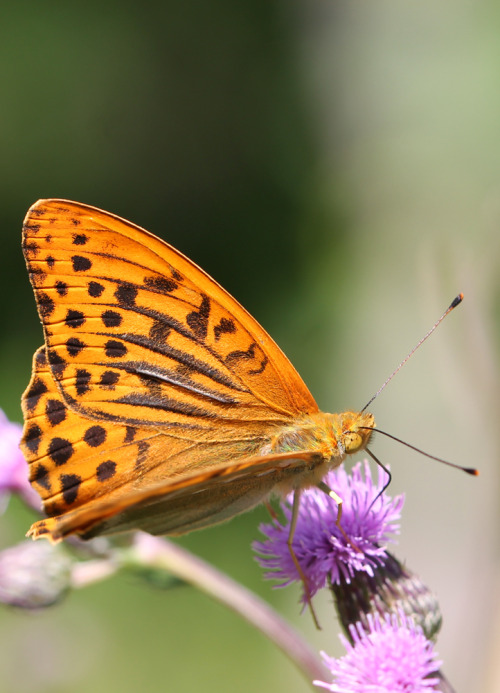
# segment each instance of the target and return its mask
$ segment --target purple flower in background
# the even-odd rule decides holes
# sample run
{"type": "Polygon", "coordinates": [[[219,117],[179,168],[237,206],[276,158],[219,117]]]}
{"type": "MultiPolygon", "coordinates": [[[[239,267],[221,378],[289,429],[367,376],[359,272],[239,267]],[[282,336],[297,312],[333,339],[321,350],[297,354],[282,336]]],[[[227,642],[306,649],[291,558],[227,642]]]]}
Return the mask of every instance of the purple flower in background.
{"type": "Polygon", "coordinates": [[[9,421],[4,413],[0,408],[0,511],[4,509],[8,501],[10,494],[15,493],[19,494],[27,504],[41,511],[41,503],[37,493],[31,488],[28,478],[28,465],[19,447],[22,431],[22,425],[9,421]]]}
{"type": "Polygon", "coordinates": [[[315,685],[336,693],[416,693],[429,693],[439,681],[438,670],[442,663],[438,661],[432,643],[426,639],[419,627],[413,624],[412,620],[401,614],[388,615],[383,619],[369,615],[370,632],[366,633],[361,624],[351,625],[349,629],[352,640],[352,645],[345,636],[340,637],[348,652],[341,658],[336,660],[322,653],[326,665],[333,675],[333,682],[314,681],[315,685]]]}
{"type": "Polygon", "coordinates": [[[72,563],[62,543],[54,545],[46,541],[40,542],[26,540],[21,543],[0,552],[0,603],[27,609],[47,607],[61,600],[70,588],[71,584],[71,571],[72,563]]]}
{"type": "MultiPolygon", "coordinates": [[[[373,569],[383,561],[386,554],[384,545],[392,540],[392,535],[398,532],[400,516],[404,500],[403,496],[392,498],[384,493],[373,503],[384,484],[384,473],[380,469],[378,483],[373,482],[368,461],[355,465],[349,475],[342,466],[329,473],[323,481],[343,499],[342,527],[349,538],[350,543],[336,525],[338,506],[332,498],[317,488],[308,489],[301,494],[299,514],[293,540],[293,549],[307,580],[311,596],[328,583],[349,582],[358,570],[373,575],[373,569]]],[[[282,503],[282,509],[285,520],[284,525],[276,518],[269,524],[260,525],[260,530],[267,538],[261,542],[254,542],[253,548],[259,554],[258,561],[263,568],[267,569],[266,578],[282,580],[280,587],[300,579],[287,544],[292,511],[290,503],[282,503]]]]}

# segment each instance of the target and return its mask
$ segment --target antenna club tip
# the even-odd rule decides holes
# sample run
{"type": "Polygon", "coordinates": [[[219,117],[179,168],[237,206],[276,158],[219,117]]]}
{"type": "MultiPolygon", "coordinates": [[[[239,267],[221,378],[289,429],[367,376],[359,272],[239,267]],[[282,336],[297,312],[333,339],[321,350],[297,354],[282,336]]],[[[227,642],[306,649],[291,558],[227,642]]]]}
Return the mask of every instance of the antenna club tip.
{"type": "Polygon", "coordinates": [[[469,474],[473,476],[479,476],[479,470],[478,470],[474,468],[464,468],[464,471],[469,474]]]}
{"type": "Polygon", "coordinates": [[[464,297],[464,293],[460,293],[452,302],[450,305],[449,310],[453,309],[459,305],[462,301],[464,297]]]}

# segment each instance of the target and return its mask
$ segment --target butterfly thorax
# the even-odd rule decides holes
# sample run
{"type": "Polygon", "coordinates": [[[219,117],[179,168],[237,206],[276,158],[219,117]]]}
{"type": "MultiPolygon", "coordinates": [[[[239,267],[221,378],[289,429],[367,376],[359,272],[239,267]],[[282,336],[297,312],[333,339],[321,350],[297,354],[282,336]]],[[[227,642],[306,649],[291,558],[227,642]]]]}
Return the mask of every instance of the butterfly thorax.
{"type": "Polygon", "coordinates": [[[355,453],[365,448],[369,440],[375,425],[373,414],[347,411],[339,414],[332,414],[319,412],[302,416],[292,423],[278,429],[271,441],[261,453],[317,452],[331,469],[341,464],[347,455],[355,453]]]}

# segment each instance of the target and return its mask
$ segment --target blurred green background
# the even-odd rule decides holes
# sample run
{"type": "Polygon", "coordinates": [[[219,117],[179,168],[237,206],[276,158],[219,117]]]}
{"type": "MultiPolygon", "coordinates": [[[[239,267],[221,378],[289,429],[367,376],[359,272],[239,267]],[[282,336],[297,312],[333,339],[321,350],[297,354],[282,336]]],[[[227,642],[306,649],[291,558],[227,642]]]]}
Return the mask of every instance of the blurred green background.
{"type": "MultiPolygon", "coordinates": [[[[42,337],[20,247],[21,222],[30,204],[40,197],[65,197],[98,206],[125,217],[169,241],[205,268],[258,318],[291,358],[325,411],[361,407],[460,290],[467,294],[463,305],[412,360],[373,406],[379,427],[446,458],[482,469],[476,480],[433,463],[379,437],[374,451],[394,472],[394,491],[408,494],[398,555],[438,593],[445,621],[438,645],[447,675],[458,689],[491,692],[500,690],[498,395],[500,222],[500,7],[497,2],[352,0],[166,2],[89,2],[82,4],[20,0],[0,8],[0,297],[0,405],[13,420],[20,420],[19,398],[29,378],[32,354],[42,337]]],[[[62,605],[37,614],[0,611],[0,677],[2,693],[101,693],[141,691],[308,691],[308,685],[274,646],[222,607],[188,587],[162,593],[123,576],[71,595],[62,605]]],[[[316,599],[323,631],[315,632],[308,614],[298,615],[298,589],[272,591],[252,558],[250,544],[266,514],[259,509],[224,526],[185,537],[180,542],[258,592],[299,627],[315,648],[339,655],[338,628],[327,596],[316,599]]],[[[20,541],[32,517],[14,499],[0,524],[1,547],[20,541]]]]}

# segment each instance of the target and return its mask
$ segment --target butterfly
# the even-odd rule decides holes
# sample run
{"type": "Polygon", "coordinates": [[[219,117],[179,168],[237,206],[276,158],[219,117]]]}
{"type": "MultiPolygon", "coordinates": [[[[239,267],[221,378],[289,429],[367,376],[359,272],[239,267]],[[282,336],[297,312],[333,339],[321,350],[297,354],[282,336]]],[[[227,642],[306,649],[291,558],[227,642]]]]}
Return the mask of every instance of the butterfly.
{"type": "Polygon", "coordinates": [[[157,535],[185,533],[222,522],[267,500],[273,494],[283,496],[293,491],[297,507],[302,489],[319,485],[327,472],[367,445],[375,425],[371,413],[348,411],[338,414],[322,413],[295,368],[256,320],[210,276],[172,246],[124,219],[91,206],[59,199],[38,200],[28,211],[23,228],[23,249],[44,333],[44,344],[34,354],[32,378],[21,400],[25,421],[21,446],[30,468],[30,481],[42,499],[46,517],[34,523],[27,534],[56,541],[73,534],[85,538],[138,529],[157,535]]]}

